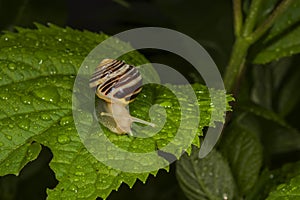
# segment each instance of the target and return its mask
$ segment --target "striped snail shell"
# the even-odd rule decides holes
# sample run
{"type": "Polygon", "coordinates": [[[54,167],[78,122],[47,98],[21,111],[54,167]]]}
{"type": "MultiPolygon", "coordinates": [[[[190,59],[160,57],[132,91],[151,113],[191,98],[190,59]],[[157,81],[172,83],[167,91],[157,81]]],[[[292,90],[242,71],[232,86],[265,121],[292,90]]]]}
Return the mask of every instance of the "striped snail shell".
{"type": "Polygon", "coordinates": [[[97,67],[95,71],[90,79],[89,86],[92,88],[96,88],[96,95],[101,99],[105,101],[104,110],[106,112],[101,112],[100,115],[108,117],[113,120],[113,124],[107,121],[102,121],[102,124],[108,128],[112,131],[118,134],[127,134],[132,135],[131,126],[133,122],[137,122],[145,124],[154,127],[154,124],[134,117],[130,115],[127,106],[130,102],[132,102],[141,90],[142,88],[142,77],[137,69],[137,68],[122,61],[111,59],[104,59],[97,67]]]}

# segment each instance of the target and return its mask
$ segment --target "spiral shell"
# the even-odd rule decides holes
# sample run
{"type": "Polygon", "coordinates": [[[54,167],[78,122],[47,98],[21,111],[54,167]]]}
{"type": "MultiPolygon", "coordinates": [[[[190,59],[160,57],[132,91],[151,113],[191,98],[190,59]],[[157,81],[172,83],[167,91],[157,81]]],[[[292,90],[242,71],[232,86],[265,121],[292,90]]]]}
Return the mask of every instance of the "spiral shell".
{"type": "Polygon", "coordinates": [[[148,122],[131,116],[128,111],[126,107],[130,102],[132,102],[142,89],[142,77],[139,72],[137,68],[122,61],[111,59],[104,59],[99,65],[96,69],[91,78],[89,84],[91,88],[96,88],[96,94],[98,97],[106,102],[105,108],[105,112],[101,112],[101,116],[104,116],[112,118],[114,122],[114,125],[110,125],[113,123],[106,121],[102,121],[102,124],[108,128],[112,131],[118,134],[128,134],[132,135],[131,126],[133,122],[137,122],[152,126],[154,126],[154,124],[148,122]]]}

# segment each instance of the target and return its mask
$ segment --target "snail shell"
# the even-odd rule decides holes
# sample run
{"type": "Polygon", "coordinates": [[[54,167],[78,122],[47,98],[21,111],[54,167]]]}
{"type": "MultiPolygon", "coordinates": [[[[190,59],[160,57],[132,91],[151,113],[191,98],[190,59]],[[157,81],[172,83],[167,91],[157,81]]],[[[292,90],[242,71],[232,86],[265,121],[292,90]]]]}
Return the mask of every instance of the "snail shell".
{"type": "Polygon", "coordinates": [[[152,126],[154,127],[154,124],[131,116],[127,108],[127,105],[134,100],[141,90],[142,88],[142,77],[137,69],[137,68],[122,61],[111,59],[104,59],[99,65],[96,69],[91,78],[89,84],[91,88],[96,88],[96,95],[101,99],[105,101],[104,110],[106,111],[100,113],[101,116],[105,116],[111,118],[110,120],[113,120],[113,123],[106,121],[102,121],[102,124],[108,128],[112,131],[118,134],[127,134],[132,135],[131,126],[133,122],[137,122],[152,126]]]}

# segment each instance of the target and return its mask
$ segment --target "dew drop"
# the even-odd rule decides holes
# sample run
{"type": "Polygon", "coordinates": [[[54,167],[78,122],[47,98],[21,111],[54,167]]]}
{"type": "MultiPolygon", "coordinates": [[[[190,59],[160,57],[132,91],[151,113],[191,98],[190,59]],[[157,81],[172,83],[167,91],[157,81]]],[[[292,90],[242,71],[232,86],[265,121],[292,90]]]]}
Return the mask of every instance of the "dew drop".
{"type": "Polygon", "coordinates": [[[9,98],[9,95],[7,94],[0,94],[1,99],[6,100],[10,99],[9,98]]]}
{"type": "Polygon", "coordinates": [[[15,112],[18,112],[19,108],[20,107],[15,106],[14,109],[15,112]]]}
{"type": "Polygon", "coordinates": [[[84,176],[86,174],[83,172],[77,171],[79,172],[75,172],[75,175],[78,176],[84,176]]]}
{"type": "Polygon", "coordinates": [[[57,73],[58,72],[54,69],[53,68],[50,72],[51,75],[53,75],[57,73]]]}
{"type": "Polygon", "coordinates": [[[47,121],[51,120],[51,116],[47,114],[42,114],[40,117],[42,120],[47,121]]]}
{"type": "Polygon", "coordinates": [[[172,102],[166,101],[164,103],[163,101],[160,105],[164,107],[172,107],[173,106],[172,102]]]}
{"type": "Polygon", "coordinates": [[[70,184],[70,189],[76,193],[78,192],[78,189],[76,185],[72,184],[71,186],[70,184]]]}
{"type": "Polygon", "coordinates": [[[61,42],[63,40],[60,38],[58,38],[58,41],[61,42]]]}
{"type": "Polygon", "coordinates": [[[14,71],[16,68],[16,64],[12,63],[8,64],[8,66],[9,70],[14,71]]]}
{"type": "Polygon", "coordinates": [[[38,64],[41,65],[43,62],[43,60],[41,59],[38,64]]]}
{"type": "Polygon", "coordinates": [[[21,100],[24,104],[30,105],[31,103],[31,98],[27,96],[23,96],[22,95],[21,100]]]}
{"type": "Polygon", "coordinates": [[[10,135],[6,135],[6,137],[8,140],[12,140],[12,136],[10,135]]]}
{"type": "Polygon", "coordinates": [[[26,119],[23,119],[18,125],[21,129],[25,130],[29,130],[30,126],[30,120],[26,119]]]}
{"type": "Polygon", "coordinates": [[[3,39],[6,41],[10,40],[6,37],[3,39]]]}
{"type": "Polygon", "coordinates": [[[81,165],[77,165],[76,168],[78,169],[82,169],[82,166],[81,165]]]}
{"type": "Polygon", "coordinates": [[[228,200],[228,195],[229,194],[225,193],[223,195],[223,200],[228,200]]]}
{"type": "Polygon", "coordinates": [[[70,142],[70,138],[68,136],[64,135],[59,135],[57,139],[57,141],[61,144],[66,144],[70,142]]]}
{"type": "Polygon", "coordinates": [[[39,90],[34,91],[35,96],[45,101],[48,101],[53,103],[57,103],[59,101],[60,97],[60,96],[56,88],[51,86],[49,87],[40,88],[39,90]]]}
{"type": "Polygon", "coordinates": [[[64,126],[68,124],[73,121],[73,117],[71,116],[65,116],[67,117],[63,117],[60,121],[61,122],[59,122],[61,126],[64,126]]]}

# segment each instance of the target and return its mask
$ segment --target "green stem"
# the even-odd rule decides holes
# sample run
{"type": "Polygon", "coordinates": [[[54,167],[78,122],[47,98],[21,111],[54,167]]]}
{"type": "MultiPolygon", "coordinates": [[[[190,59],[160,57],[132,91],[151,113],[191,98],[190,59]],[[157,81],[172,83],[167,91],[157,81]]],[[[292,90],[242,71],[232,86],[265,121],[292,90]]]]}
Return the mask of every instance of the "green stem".
{"type": "MultiPolygon", "coordinates": [[[[294,0],[284,0],[277,6],[269,17],[261,24],[258,27],[254,32],[253,30],[256,25],[257,21],[257,17],[261,4],[263,0],[253,0],[251,4],[249,14],[246,19],[244,26],[241,31],[243,31],[243,35],[238,35],[234,44],[229,62],[224,75],[224,83],[226,88],[228,92],[232,92],[236,89],[236,85],[241,77],[241,72],[244,71],[246,58],[249,47],[266,33],[274,23],[279,16],[286,10],[293,1],[294,0]]],[[[234,12],[239,12],[237,9],[240,0],[234,0],[234,12]]],[[[235,13],[235,20],[242,20],[240,14],[235,13]]],[[[239,34],[239,27],[235,27],[236,34],[239,34]]],[[[240,22],[235,22],[235,26],[241,26],[240,22]]]]}
{"type": "Polygon", "coordinates": [[[243,25],[243,18],[241,4],[241,0],[233,0],[233,4],[234,18],[234,23],[235,33],[236,37],[240,36],[242,27],[243,25]]]}
{"type": "Polygon", "coordinates": [[[233,47],[233,48],[230,60],[225,72],[224,81],[225,86],[228,92],[232,92],[234,90],[234,86],[240,74],[244,69],[245,65],[245,60],[247,53],[249,46],[250,48],[251,43],[244,38],[240,37],[241,38],[237,38],[237,39],[233,47]]]}
{"type": "Polygon", "coordinates": [[[247,17],[245,23],[244,31],[243,32],[243,36],[246,37],[250,35],[253,31],[257,22],[257,17],[261,6],[261,2],[262,4],[263,0],[252,0],[248,16],[247,17]]]}
{"type": "Polygon", "coordinates": [[[243,27],[242,22],[241,0],[233,0],[234,17],[235,23],[235,31],[237,38],[233,47],[231,57],[228,65],[226,69],[224,79],[224,83],[226,88],[229,92],[233,92],[235,83],[236,84],[237,80],[240,76],[240,74],[243,70],[245,65],[245,59],[247,55],[248,49],[251,44],[251,39],[249,36],[252,32],[255,26],[257,19],[258,12],[261,4],[263,0],[253,0],[250,7],[249,14],[246,19],[243,27]],[[241,34],[242,31],[242,36],[241,34]]]}

